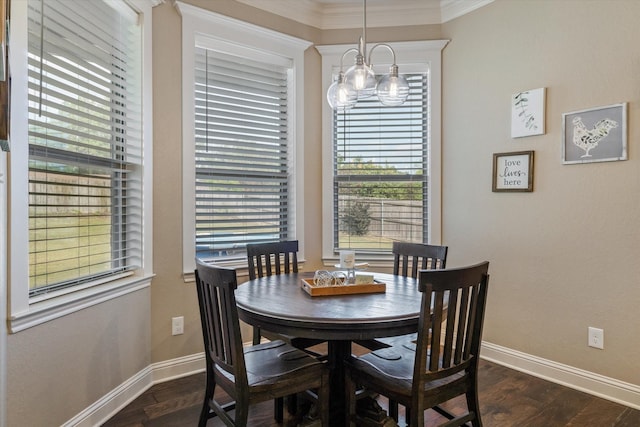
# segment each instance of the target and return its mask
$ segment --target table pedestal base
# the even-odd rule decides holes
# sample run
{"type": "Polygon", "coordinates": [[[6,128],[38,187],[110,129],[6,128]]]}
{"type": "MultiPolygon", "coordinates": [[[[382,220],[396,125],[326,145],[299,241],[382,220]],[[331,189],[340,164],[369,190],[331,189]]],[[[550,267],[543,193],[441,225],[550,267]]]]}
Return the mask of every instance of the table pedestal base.
{"type": "Polygon", "coordinates": [[[356,406],[356,416],[357,420],[356,425],[364,427],[398,427],[398,426],[394,419],[388,416],[387,412],[381,408],[377,401],[372,396],[365,396],[357,401],[356,406]]]}
{"type": "Polygon", "coordinates": [[[345,382],[344,360],[351,356],[351,341],[341,340],[330,340],[328,343],[328,362],[330,365],[330,419],[333,425],[349,425],[347,418],[348,414],[348,409],[346,403],[344,386],[345,382]]]}
{"type": "MultiPolygon", "coordinates": [[[[337,426],[342,425],[349,426],[348,413],[349,409],[346,404],[345,391],[345,379],[344,361],[351,356],[351,341],[339,340],[332,340],[328,342],[328,362],[331,368],[330,381],[330,419],[333,425],[337,426]]],[[[373,397],[367,396],[358,401],[356,407],[357,414],[360,425],[374,427],[397,427],[396,422],[392,418],[388,417],[386,412],[380,407],[373,397]]]]}

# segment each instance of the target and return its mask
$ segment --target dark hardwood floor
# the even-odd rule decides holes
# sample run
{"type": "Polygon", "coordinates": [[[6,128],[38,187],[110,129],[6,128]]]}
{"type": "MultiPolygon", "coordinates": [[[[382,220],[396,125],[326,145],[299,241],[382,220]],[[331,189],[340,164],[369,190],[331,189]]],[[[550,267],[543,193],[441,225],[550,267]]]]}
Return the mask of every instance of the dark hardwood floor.
{"type": "MultiPolygon", "coordinates": [[[[565,426],[588,427],[640,427],[640,411],[636,410],[534,377],[482,360],[479,379],[481,413],[484,425],[488,427],[556,427],[565,426]]],[[[130,427],[134,426],[169,427],[196,426],[202,402],[206,374],[202,373],[155,385],[107,422],[104,427],[130,427]]],[[[273,402],[266,402],[252,407],[249,426],[283,426],[273,421],[273,402]]],[[[444,420],[435,414],[426,425],[437,425],[444,420]]],[[[463,400],[459,399],[450,402],[449,409],[465,404],[463,400]]],[[[295,426],[298,421],[290,417],[285,420],[284,426],[295,426]]],[[[208,422],[209,427],[223,425],[219,420],[213,419],[208,422]]],[[[380,397],[380,405],[386,408],[385,400],[380,397]]],[[[405,425],[401,415],[400,426],[405,425]]]]}

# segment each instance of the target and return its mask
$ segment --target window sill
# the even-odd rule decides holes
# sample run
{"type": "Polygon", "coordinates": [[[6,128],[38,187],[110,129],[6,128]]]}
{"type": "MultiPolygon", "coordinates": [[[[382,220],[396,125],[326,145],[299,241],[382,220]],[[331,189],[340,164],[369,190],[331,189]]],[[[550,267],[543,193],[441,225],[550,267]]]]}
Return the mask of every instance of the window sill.
{"type": "Polygon", "coordinates": [[[119,297],[149,287],[153,276],[149,275],[142,277],[130,276],[119,280],[113,281],[56,297],[30,304],[27,312],[13,313],[9,319],[9,333],[16,333],[76,312],[81,310],[119,297]]]}
{"type": "MultiPolygon", "coordinates": [[[[236,271],[238,283],[239,284],[249,280],[249,277],[247,264],[247,260],[243,258],[242,260],[236,259],[235,260],[219,261],[217,262],[212,260],[207,262],[209,262],[219,267],[224,267],[232,269],[236,271]]],[[[183,281],[186,283],[195,283],[195,274],[192,270],[191,272],[183,272],[183,281]]],[[[300,271],[303,271],[304,265],[306,261],[303,259],[299,259],[298,263],[300,271]]]]}
{"type": "MultiPolygon", "coordinates": [[[[356,263],[368,263],[368,269],[389,269],[393,267],[393,257],[390,252],[384,254],[362,253],[356,253],[356,263]]],[[[325,267],[331,268],[340,263],[340,259],[338,255],[324,257],[322,261],[325,267]]]]}

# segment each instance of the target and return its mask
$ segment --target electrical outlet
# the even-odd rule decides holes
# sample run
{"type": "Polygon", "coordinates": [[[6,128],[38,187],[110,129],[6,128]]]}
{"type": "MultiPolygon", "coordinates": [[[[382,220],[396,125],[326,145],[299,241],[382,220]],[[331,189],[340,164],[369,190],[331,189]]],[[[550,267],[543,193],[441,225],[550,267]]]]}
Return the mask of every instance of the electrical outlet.
{"type": "Polygon", "coordinates": [[[172,320],[172,335],[179,335],[184,333],[184,318],[185,317],[182,316],[178,317],[173,317],[172,320]]]}
{"type": "Polygon", "coordinates": [[[588,327],[588,345],[595,348],[602,349],[604,348],[604,334],[603,329],[596,328],[592,327],[588,327]]]}

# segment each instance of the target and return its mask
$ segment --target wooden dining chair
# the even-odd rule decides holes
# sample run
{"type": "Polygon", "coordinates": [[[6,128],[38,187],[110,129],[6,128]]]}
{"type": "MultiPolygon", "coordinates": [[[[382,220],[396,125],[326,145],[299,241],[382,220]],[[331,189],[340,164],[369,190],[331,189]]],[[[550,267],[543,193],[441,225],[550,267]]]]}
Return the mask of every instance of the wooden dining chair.
{"type": "MultiPolygon", "coordinates": [[[[445,269],[448,250],[447,246],[434,245],[404,242],[393,242],[392,251],[394,259],[393,270],[393,274],[417,279],[419,271],[425,270],[445,269]]],[[[406,334],[406,335],[387,337],[357,341],[357,344],[374,351],[400,345],[407,347],[413,348],[417,338],[417,333],[406,334]]],[[[397,417],[398,409],[398,403],[391,398],[388,403],[389,413],[392,417],[397,417]]],[[[394,357],[392,352],[383,351],[375,353],[380,357],[394,357]]]]}
{"type": "Polygon", "coordinates": [[[239,321],[234,292],[237,287],[236,271],[206,264],[197,259],[195,275],[205,349],[207,375],[205,397],[199,420],[199,427],[205,427],[208,419],[217,416],[228,426],[246,426],[250,405],[256,403],[286,396],[295,393],[305,392],[317,401],[317,405],[323,426],[328,426],[329,392],[329,371],[326,364],[282,341],[275,341],[243,348],[239,321]],[[224,405],[215,398],[214,392],[218,384],[233,400],[232,404],[224,405]],[[235,409],[235,417],[231,417],[231,409],[235,409]]]}
{"type": "MultiPolygon", "coordinates": [[[[348,359],[345,364],[347,400],[350,408],[348,422],[355,422],[355,386],[361,387],[370,392],[378,393],[406,407],[406,418],[410,427],[424,426],[425,410],[432,409],[450,420],[447,426],[459,426],[469,422],[476,427],[482,425],[478,402],[477,374],[488,284],[488,261],[473,266],[453,269],[419,271],[419,287],[422,297],[416,348],[412,349],[399,345],[379,351],[389,352],[394,357],[381,357],[375,352],[348,359]],[[465,414],[453,414],[443,409],[439,405],[460,395],[466,396],[467,410],[465,414]]],[[[397,413],[393,417],[397,422],[397,413]]]]}
{"type": "MultiPolygon", "coordinates": [[[[298,240],[292,241],[285,241],[251,244],[246,244],[248,265],[248,271],[250,280],[275,274],[298,273],[298,264],[297,253],[299,249],[298,240]]],[[[304,349],[322,343],[322,340],[312,339],[279,334],[268,331],[260,330],[262,329],[254,325],[253,330],[253,344],[259,344],[262,336],[271,340],[278,339],[282,340],[297,348],[304,349]]]]}
{"type": "MultiPolygon", "coordinates": [[[[297,240],[283,241],[250,244],[246,244],[249,280],[267,276],[294,273],[298,273],[298,260],[297,255],[299,248],[299,244],[297,240]]],[[[322,340],[286,335],[264,330],[257,326],[253,326],[253,345],[260,344],[262,337],[272,340],[281,340],[297,348],[304,350],[324,342],[322,340]]],[[[284,413],[284,401],[281,397],[274,402],[275,420],[282,421],[284,413]]],[[[292,412],[297,404],[296,396],[292,394],[289,398],[289,412],[292,412]]],[[[320,354],[306,350],[314,356],[320,356],[320,354]]]]}
{"type": "MultiPolygon", "coordinates": [[[[447,246],[402,242],[393,242],[392,251],[394,259],[393,270],[393,274],[417,279],[419,270],[425,270],[442,269],[446,267],[446,263],[448,248],[447,246]]],[[[389,347],[400,342],[415,341],[416,337],[415,332],[414,334],[357,341],[358,344],[371,350],[376,350],[389,347]]]]}

